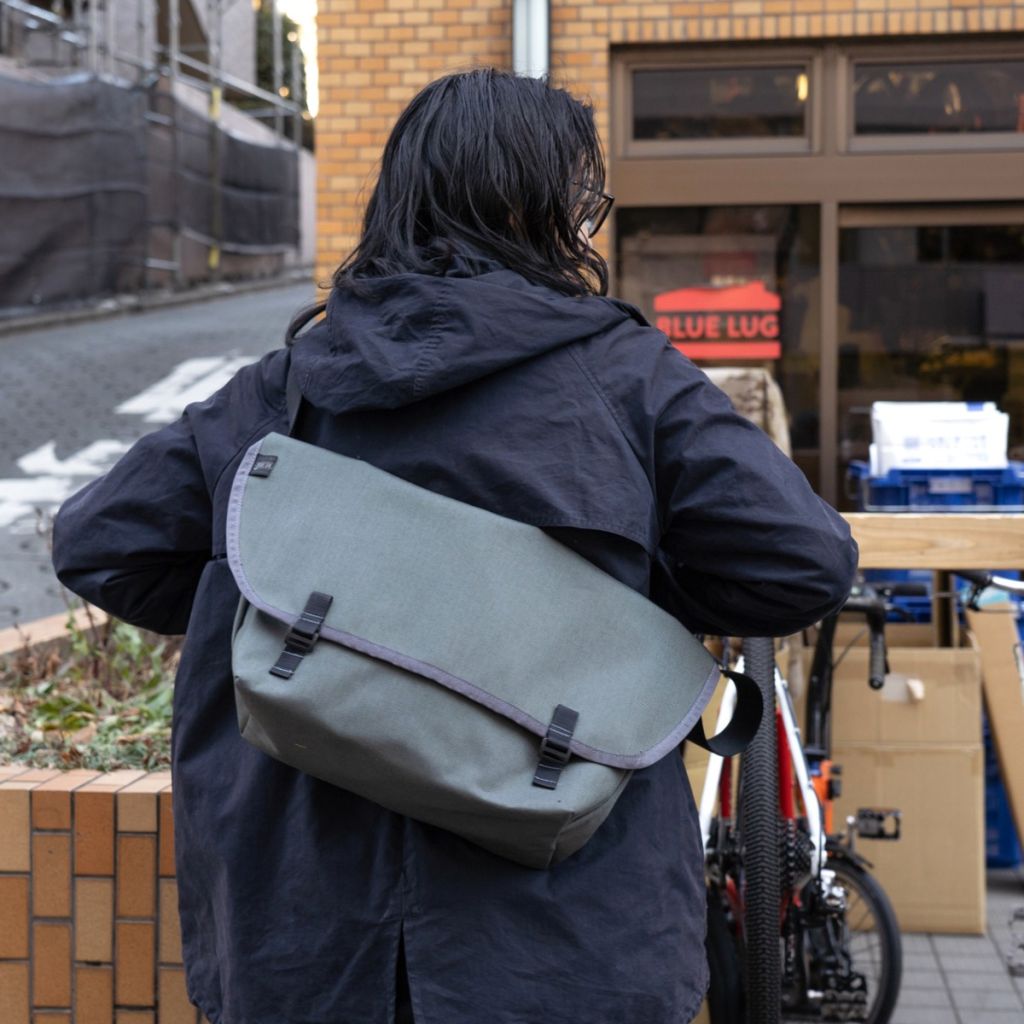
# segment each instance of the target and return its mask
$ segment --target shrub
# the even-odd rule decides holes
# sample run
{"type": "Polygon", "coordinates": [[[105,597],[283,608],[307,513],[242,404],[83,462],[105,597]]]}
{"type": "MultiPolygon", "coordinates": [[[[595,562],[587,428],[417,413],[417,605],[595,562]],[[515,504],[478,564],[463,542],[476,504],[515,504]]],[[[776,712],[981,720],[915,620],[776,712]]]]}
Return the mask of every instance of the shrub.
{"type": "Polygon", "coordinates": [[[170,764],[170,735],[173,680],[180,652],[181,639],[159,637],[112,618],[99,623],[87,609],[87,624],[81,627],[69,607],[66,637],[61,642],[34,649],[26,639],[24,647],[0,662],[0,762],[14,762],[37,767],[82,768],[109,770],[120,768],[160,769],[170,764]]]}

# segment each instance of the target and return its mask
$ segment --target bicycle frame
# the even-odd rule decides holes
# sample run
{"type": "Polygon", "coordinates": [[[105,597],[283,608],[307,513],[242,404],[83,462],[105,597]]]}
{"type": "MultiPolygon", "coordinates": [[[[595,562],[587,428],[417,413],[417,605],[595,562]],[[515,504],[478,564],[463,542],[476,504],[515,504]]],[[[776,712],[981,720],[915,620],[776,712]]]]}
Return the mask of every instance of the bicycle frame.
{"type": "MultiPolygon", "coordinates": [[[[796,819],[796,808],[791,784],[794,780],[804,810],[810,841],[811,877],[818,877],[825,864],[825,835],[822,805],[812,782],[787,682],[776,665],[774,685],[776,700],[775,711],[779,742],[779,789],[780,815],[787,819],[796,819]]],[[[721,791],[723,799],[722,817],[730,816],[731,777],[723,787],[723,766],[726,759],[718,755],[710,754],[699,806],[699,817],[703,848],[707,854],[715,808],[721,791]]],[[[736,701],[735,687],[730,681],[724,691],[716,726],[716,733],[727,725],[732,716],[736,701]]],[[[743,672],[743,661],[740,657],[736,670],[743,672]]]]}

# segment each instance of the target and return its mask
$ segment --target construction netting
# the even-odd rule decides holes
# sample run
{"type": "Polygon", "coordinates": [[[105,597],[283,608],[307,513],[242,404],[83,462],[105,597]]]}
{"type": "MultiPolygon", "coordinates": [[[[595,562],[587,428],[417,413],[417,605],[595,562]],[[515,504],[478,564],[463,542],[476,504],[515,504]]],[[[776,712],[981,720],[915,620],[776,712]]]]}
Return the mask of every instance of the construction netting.
{"type": "Polygon", "coordinates": [[[0,77],[0,307],[38,306],[73,298],[138,288],[142,280],[146,221],[146,99],[143,93],[81,75],[50,82],[0,77]]]}
{"type": "Polygon", "coordinates": [[[0,312],[45,306],[98,295],[139,290],[147,284],[147,264],[165,269],[182,255],[178,237],[209,251],[257,256],[291,250],[299,243],[298,151],[288,142],[265,144],[236,136],[172,96],[160,82],[146,88],[81,74],[47,81],[0,78],[0,312]]]}

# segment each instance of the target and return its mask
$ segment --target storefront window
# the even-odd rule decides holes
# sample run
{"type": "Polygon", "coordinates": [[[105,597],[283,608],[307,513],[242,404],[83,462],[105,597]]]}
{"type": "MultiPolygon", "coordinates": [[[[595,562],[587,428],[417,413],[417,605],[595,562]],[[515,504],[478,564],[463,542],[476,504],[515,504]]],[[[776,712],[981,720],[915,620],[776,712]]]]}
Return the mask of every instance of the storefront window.
{"type": "Polygon", "coordinates": [[[699,140],[762,137],[790,138],[805,136],[809,80],[806,66],[783,67],[726,67],[639,69],[633,71],[633,138],[637,140],[699,140]]]}
{"type": "Polygon", "coordinates": [[[1024,132],[1024,59],[933,63],[856,63],[854,70],[854,121],[856,134],[952,134],[1006,132],[1024,132]]]}
{"type": "Polygon", "coordinates": [[[869,413],[872,401],[938,400],[993,401],[1010,416],[1010,458],[1024,459],[1024,262],[1024,226],[949,226],[848,227],[840,232],[839,317],[839,473],[842,480],[850,458],[867,459],[870,439],[869,413]]]}
{"type": "Polygon", "coordinates": [[[767,367],[780,385],[787,408],[794,459],[816,486],[819,473],[819,428],[818,424],[820,353],[819,216],[816,206],[628,208],[617,212],[618,293],[639,307],[683,353],[705,366],[739,365],[767,367]]]}

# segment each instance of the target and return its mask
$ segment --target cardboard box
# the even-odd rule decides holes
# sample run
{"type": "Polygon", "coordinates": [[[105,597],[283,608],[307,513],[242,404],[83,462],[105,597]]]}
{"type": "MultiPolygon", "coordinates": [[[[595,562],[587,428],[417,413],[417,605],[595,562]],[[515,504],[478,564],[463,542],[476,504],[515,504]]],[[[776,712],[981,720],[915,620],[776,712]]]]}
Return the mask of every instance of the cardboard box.
{"type": "Polygon", "coordinates": [[[1024,745],[1020,742],[1024,734],[1024,662],[1019,662],[1020,644],[1014,607],[1006,601],[985,606],[984,611],[967,613],[969,625],[976,638],[981,658],[984,698],[1001,776],[1018,834],[1024,836],[1024,745]]]}
{"type": "Polygon", "coordinates": [[[984,807],[979,657],[972,648],[889,647],[890,674],[882,691],[870,691],[867,682],[868,651],[854,646],[836,671],[833,694],[833,759],[843,767],[843,795],[835,804],[837,823],[861,807],[898,807],[902,812],[902,837],[896,842],[861,840],[858,848],[874,865],[874,874],[888,894],[903,930],[983,934],[985,927],[984,807]]]}
{"type": "MultiPolygon", "coordinates": [[[[833,689],[833,759],[843,766],[843,795],[835,803],[837,825],[860,807],[898,807],[902,812],[902,838],[896,842],[859,840],[858,850],[876,866],[873,872],[889,895],[903,930],[983,934],[985,926],[984,802],[979,656],[975,648],[935,648],[933,627],[927,625],[895,624],[888,627],[890,674],[881,692],[868,687],[867,634],[852,644],[837,669],[833,689]]],[[[699,805],[707,754],[688,743],[684,760],[699,805]]],[[[842,623],[837,634],[837,653],[854,640],[862,625],[842,623]]],[[[796,651],[803,675],[808,680],[812,650],[796,651]]],[[[712,732],[717,714],[717,699],[704,715],[705,731],[712,732]]],[[[1022,755],[1019,793],[1024,802],[1024,759],[1022,755]]],[[[795,699],[798,718],[802,718],[803,700],[795,699]]],[[[1024,730],[1024,702],[1019,710],[1024,730]]]]}

